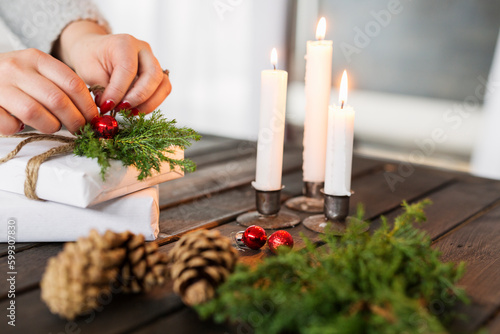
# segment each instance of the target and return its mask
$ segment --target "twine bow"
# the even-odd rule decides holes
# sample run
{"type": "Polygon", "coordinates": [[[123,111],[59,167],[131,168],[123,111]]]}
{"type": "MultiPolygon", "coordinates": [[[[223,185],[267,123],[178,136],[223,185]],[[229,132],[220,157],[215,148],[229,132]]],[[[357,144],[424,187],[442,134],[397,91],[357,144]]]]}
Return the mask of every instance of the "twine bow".
{"type": "Polygon", "coordinates": [[[68,153],[73,151],[75,146],[75,138],[51,134],[27,133],[21,133],[8,136],[0,136],[0,138],[26,138],[17,145],[14,150],[13,150],[3,158],[0,159],[0,164],[8,161],[15,157],[24,146],[32,142],[43,141],[52,141],[64,143],[66,144],[58,147],[54,147],[39,155],[33,157],[28,161],[25,172],[26,172],[26,178],[24,186],[24,193],[27,198],[36,200],[40,200],[36,193],[36,186],[38,178],[38,174],[41,164],[51,157],[60,154],[68,153]]]}

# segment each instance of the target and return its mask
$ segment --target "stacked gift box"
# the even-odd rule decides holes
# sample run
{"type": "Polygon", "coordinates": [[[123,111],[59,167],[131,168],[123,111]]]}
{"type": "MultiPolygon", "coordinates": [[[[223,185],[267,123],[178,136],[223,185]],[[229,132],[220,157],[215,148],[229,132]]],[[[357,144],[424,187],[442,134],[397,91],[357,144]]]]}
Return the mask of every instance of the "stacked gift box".
{"type": "MultiPolygon", "coordinates": [[[[178,168],[171,170],[167,162],[163,164],[160,172],[154,172],[152,176],[142,181],[136,180],[139,172],[135,167],[124,167],[120,161],[111,161],[111,167],[107,170],[105,180],[101,177],[99,165],[95,159],[76,156],[70,153],[52,157],[40,165],[36,187],[36,194],[41,200],[28,199],[25,195],[26,165],[31,158],[63,144],[52,141],[37,141],[25,145],[14,158],[0,165],[0,242],[7,242],[7,222],[14,220],[16,224],[16,233],[15,237],[17,242],[73,241],[81,236],[85,236],[92,228],[102,232],[108,229],[116,232],[129,231],[145,235],[147,240],[155,240],[159,231],[159,199],[158,184],[181,177],[184,173],[178,168]]],[[[24,138],[2,138],[0,142],[0,158],[7,156],[24,138]]],[[[184,152],[179,149],[170,157],[182,160],[184,152]]],[[[70,136],[69,132],[61,131],[58,135],[70,136]]]]}

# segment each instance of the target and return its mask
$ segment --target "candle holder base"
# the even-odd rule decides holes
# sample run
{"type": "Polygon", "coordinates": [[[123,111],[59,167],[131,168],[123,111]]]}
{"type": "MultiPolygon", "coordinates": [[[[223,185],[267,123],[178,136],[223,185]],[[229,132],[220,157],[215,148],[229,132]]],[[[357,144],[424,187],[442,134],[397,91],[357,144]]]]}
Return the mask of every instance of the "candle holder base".
{"type": "Polygon", "coordinates": [[[292,227],[300,223],[300,217],[292,213],[282,212],[280,211],[281,205],[280,197],[281,191],[284,187],[278,190],[265,191],[257,189],[254,184],[253,185],[256,191],[256,211],[249,212],[238,216],[236,220],[240,225],[245,226],[257,225],[265,229],[276,229],[292,227]]]}
{"type": "Polygon", "coordinates": [[[323,211],[324,202],[323,195],[321,191],[324,185],[324,182],[304,182],[303,193],[304,195],[290,199],[284,204],[290,209],[302,212],[319,213],[323,211]]]}
{"type": "Polygon", "coordinates": [[[241,215],[237,217],[237,222],[241,225],[247,227],[253,225],[257,225],[265,229],[276,229],[287,228],[295,226],[299,224],[301,220],[300,217],[292,213],[280,212],[274,215],[263,215],[256,211],[252,211],[241,215]]]}
{"type": "MultiPolygon", "coordinates": [[[[355,221],[348,216],[349,210],[349,206],[350,196],[338,196],[325,194],[324,207],[324,215],[316,215],[306,218],[303,222],[304,226],[309,229],[321,233],[328,231],[334,235],[340,236],[345,234],[348,225],[355,221]]],[[[356,229],[359,234],[366,232],[369,228],[368,223],[356,229]]]]}
{"type": "Polygon", "coordinates": [[[313,198],[305,196],[300,196],[290,199],[285,202],[286,207],[293,210],[302,212],[315,213],[319,213],[323,211],[323,206],[324,200],[322,199],[313,198]]]}
{"type": "MultiPolygon", "coordinates": [[[[345,221],[331,221],[327,219],[325,215],[315,215],[307,218],[303,221],[303,225],[307,228],[316,232],[320,233],[324,233],[327,231],[334,235],[341,236],[345,234],[347,226],[350,224],[350,217],[347,217],[345,221]]],[[[369,225],[367,224],[361,228],[357,229],[357,233],[361,234],[365,232],[369,229],[369,225]]]]}

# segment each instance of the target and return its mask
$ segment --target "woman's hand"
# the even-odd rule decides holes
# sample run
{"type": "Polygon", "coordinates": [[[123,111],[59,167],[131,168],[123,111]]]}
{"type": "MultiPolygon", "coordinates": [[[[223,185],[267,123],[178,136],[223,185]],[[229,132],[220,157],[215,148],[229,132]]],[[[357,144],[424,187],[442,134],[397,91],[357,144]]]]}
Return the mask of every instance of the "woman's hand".
{"type": "Polygon", "coordinates": [[[70,132],[76,132],[79,128],[96,116],[98,112],[95,104],[83,80],[66,65],[60,61],[47,54],[35,49],[0,53],[0,134],[9,135],[24,129],[24,123],[46,133],[52,133],[58,131],[64,124],[70,132]]]}
{"type": "Polygon", "coordinates": [[[171,91],[171,86],[168,75],[164,73],[148,44],[129,35],[108,35],[102,27],[91,21],[77,21],[66,27],[61,36],[58,52],[60,58],[75,70],[78,75],[89,85],[97,84],[107,88],[97,100],[101,108],[101,112],[106,112],[112,109],[124,109],[137,108],[140,112],[149,113],[161,104],[171,91]]]}

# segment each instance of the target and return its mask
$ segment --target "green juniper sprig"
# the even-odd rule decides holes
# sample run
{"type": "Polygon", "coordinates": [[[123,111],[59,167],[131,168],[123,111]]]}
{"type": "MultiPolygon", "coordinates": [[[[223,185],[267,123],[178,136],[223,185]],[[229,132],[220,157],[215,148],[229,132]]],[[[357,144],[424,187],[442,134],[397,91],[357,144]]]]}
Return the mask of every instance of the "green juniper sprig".
{"type": "Polygon", "coordinates": [[[104,181],[111,160],[119,160],[126,166],[135,166],[140,172],[137,180],[142,180],[152,175],[152,171],[160,171],[161,164],[166,161],[172,170],[177,165],[185,172],[193,172],[196,168],[195,163],[188,159],[174,159],[167,156],[168,153],[174,153],[177,147],[183,149],[191,145],[191,141],[198,140],[202,137],[192,129],[184,127],[180,128],[176,126],[176,120],[166,120],[159,110],[155,110],[149,118],[142,114],[135,116],[125,111],[119,112],[123,118],[118,121],[120,128],[119,132],[113,139],[100,139],[96,137],[91,125],[87,124],[76,138],[74,154],[96,159],[101,168],[101,175],[104,181]]]}
{"type": "Polygon", "coordinates": [[[195,308],[203,318],[212,317],[218,322],[229,320],[252,326],[256,334],[301,333],[313,334],[338,333],[446,333],[441,317],[431,311],[432,302],[438,300],[449,310],[457,299],[466,300],[464,292],[454,285],[464,272],[464,264],[441,263],[439,251],[431,247],[431,240],[426,233],[413,227],[413,223],[425,220],[423,209],[430,202],[426,200],[412,205],[403,202],[404,213],[396,218],[392,228],[384,217],[381,226],[371,235],[367,233],[359,235],[356,231],[364,222],[360,219],[349,227],[347,234],[339,238],[327,233],[324,237],[324,245],[320,247],[305,238],[307,248],[266,258],[254,268],[240,264],[226,282],[217,289],[218,297],[195,308]]]}

